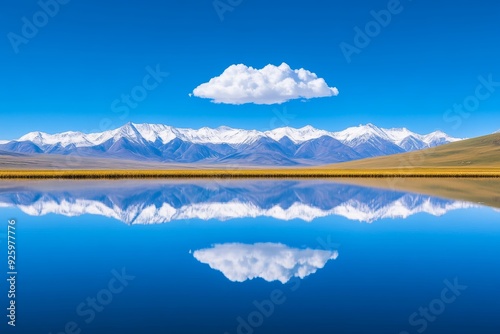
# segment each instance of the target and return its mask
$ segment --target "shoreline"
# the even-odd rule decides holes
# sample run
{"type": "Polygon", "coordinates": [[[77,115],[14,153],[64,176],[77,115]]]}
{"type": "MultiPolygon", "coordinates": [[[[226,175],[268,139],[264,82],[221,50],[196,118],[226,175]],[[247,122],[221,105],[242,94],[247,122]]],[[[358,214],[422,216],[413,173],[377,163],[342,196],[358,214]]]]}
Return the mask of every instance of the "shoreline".
{"type": "Polygon", "coordinates": [[[484,168],[464,169],[448,168],[396,169],[327,169],[316,168],[312,169],[228,169],[174,170],[53,170],[0,170],[0,180],[9,180],[16,179],[20,180],[41,179],[128,179],[210,179],[214,178],[219,179],[307,179],[336,178],[500,178],[500,168],[484,168]]]}

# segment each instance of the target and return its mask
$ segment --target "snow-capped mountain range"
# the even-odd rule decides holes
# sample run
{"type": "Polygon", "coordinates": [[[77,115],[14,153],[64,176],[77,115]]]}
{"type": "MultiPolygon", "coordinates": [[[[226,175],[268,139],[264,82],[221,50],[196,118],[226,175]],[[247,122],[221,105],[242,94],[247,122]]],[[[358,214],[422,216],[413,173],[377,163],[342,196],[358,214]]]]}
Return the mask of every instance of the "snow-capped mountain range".
{"type": "Polygon", "coordinates": [[[140,124],[128,123],[119,128],[98,133],[66,132],[53,135],[41,132],[31,132],[16,140],[0,141],[0,151],[27,154],[56,154],[106,158],[128,159],[146,161],[192,163],[196,162],[211,163],[223,163],[232,162],[250,165],[285,165],[330,163],[347,161],[383,155],[393,154],[422,149],[457,141],[462,139],[451,137],[440,131],[424,135],[417,134],[405,128],[391,129],[381,129],[372,124],[362,125],[337,132],[331,132],[307,126],[299,129],[287,127],[266,131],[235,129],[223,126],[214,129],[206,127],[199,129],[176,128],[160,124],[140,124]]]}
{"type": "Polygon", "coordinates": [[[0,207],[15,207],[32,216],[55,214],[70,217],[85,215],[98,215],[118,220],[128,224],[157,224],[175,221],[196,219],[209,220],[214,219],[222,221],[241,218],[267,217],[287,221],[297,219],[309,222],[321,217],[341,216],[353,221],[370,222],[383,219],[404,218],[420,213],[425,213],[437,216],[443,215],[449,211],[477,206],[471,203],[441,199],[430,196],[382,190],[329,182],[269,181],[233,182],[202,182],[195,184],[183,183],[122,181],[120,185],[110,182],[88,183],[64,184],[61,188],[47,189],[40,185],[18,185],[0,190],[0,207]]]}

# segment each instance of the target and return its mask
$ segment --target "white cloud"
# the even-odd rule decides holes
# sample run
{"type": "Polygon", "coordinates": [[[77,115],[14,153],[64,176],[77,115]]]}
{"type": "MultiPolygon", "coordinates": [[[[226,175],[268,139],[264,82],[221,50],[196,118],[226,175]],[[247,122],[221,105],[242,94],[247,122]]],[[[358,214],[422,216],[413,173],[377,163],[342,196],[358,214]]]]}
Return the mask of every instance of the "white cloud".
{"type": "Polygon", "coordinates": [[[329,260],[338,258],[338,252],[334,251],[291,248],[283,244],[277,243],[258,243],[252,244],[230,243],[215,245],[211,248],[194,251],[193,255],[198,261],[208,264],[211,268],[221,271],[228,279],[234,282],[241,282],[258,277],[270,282],[277,280],[284,284],[294,277],[304,278],[322,268],[329,260]]]}
{"type": "Polygon", "coordinates": [[[229,66],[220,76],[212,78],[209,82],[202,84],[193,90],[193,95],[198,97],[211,99],[215,103],[236,104],[236,105],[248,103],[261,104],[278,104],[286,102],[293,99],[297,99],[301,98],[306,99],[335,96],[338,95],[338,89],[334,87],[329,87],[323,78],[318,78],[316,74],[304,69],[292,70],[286,63],[282,63],[280,66],[268,65],[261,69],[256,69],[242,64],[229,66]]]}

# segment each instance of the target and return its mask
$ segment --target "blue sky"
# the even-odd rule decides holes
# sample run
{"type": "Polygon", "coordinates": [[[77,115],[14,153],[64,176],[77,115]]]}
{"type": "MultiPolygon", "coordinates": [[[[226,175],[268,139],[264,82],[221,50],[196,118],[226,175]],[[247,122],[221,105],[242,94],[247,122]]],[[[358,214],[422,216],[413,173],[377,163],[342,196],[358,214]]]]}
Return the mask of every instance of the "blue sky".
{"type": "Polygon", "coordinates": [[[373,123],[382,127],[407,127],[422,134],[439,129],[452,135],[471,137],[500,130],[500,83],[485,85],[487,81],[500,82],[500,48],[498,41],[500,4],[494,2],[458,1],[402,0],[396,8],[393,0],[309,1],[220,0],[232,8],[219,16],[212,1],[95,1],[61,0],[53,17],[40,15],[41,5],[34,0],[22,0],[5,4],[0,27],[3,37],[0,46],[1,71],[0,86],[0,139],[12,139],[30,131],[39,130],[51,133],[68,130],[99,131],[119,126],[129,121],[167,124],[180,127],[229,126],[262,130],[282,126],[301,127],[310,124],[319,128],[335,130],[366,123],[373,123]],[[303,68],[315,73],[341,92],[338,96],[305,100],[301,99],[274,105],[242,104],[216,104],[207,99],[187,96],[198,86],[219,75],[232,64],[243,64],[260,69],[268,64],[279,65],[284,61],[293,69],[303,68]],[[161,82],[150,81],[146,97],[127,111],[111,107],[113,102],[142,84],[148,73],[157,68],[169,75],[160,77],[161,82]],[[355,26],[365,33],[366,26],[376,29],[371,11],[379,11],[393,8],[390,22],[371,32],[366,46],[355,41],[355,26]],[[24,17],[32,24],[35,16],[39,26],[34,36],[23,34],[24,17]],[[340,46],[347,44],[357,48],[348,62],[340,46]],[[468,107],[462,111],[452,108],[465,103],[468,107]]]}

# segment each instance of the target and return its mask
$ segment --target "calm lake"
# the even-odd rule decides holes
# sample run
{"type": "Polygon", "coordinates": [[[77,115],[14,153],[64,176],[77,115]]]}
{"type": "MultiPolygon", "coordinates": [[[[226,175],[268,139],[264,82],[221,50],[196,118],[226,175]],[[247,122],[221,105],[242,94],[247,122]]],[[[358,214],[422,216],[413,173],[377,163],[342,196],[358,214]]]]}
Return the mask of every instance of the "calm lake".
{"type": "Polygon", "coordinates": [[[500,333],[500,210],[475,203],[319,180],[315,181],[260,180],[256,181],[64,181],[3,183],[0,188],[0,241],[2,245],[4,274],[7,278],[7,238],[9,220],[14,221],[16,242],[15,329],[7,324],[9,283],[4,280],[1,286],[3,317],[2,332],[70,334],[89,333],[245,333],[382,333],[386,334],[441,333],[500,333]]]}

